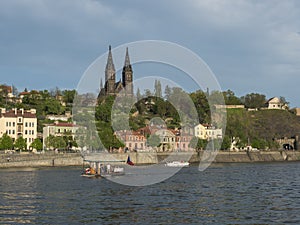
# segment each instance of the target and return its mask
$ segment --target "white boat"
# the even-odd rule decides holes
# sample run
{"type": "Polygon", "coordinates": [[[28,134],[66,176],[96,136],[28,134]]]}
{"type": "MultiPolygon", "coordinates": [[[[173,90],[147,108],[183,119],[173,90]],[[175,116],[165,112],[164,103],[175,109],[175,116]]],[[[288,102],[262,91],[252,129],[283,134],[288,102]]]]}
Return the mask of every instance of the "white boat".
{"type": "Polygon", "coordinates": [[[189,162],[183,161],[174,161],[170,162],[167,162],[165,165],[169,167],[187,167],[189,166],[189,162]]]}

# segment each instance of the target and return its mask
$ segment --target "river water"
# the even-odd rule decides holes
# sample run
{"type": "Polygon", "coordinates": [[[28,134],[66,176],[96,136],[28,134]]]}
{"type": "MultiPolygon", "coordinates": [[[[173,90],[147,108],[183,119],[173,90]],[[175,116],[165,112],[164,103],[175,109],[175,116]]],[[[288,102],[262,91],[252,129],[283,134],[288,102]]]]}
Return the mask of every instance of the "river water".
{"type": "Polygon", "coordinates": [[[206,170],[202,172],[197,171],[197,165],[193,165],[188,168],[184,168],[174,176],[163,182],[149,186],[141,187],[124,186],[105,179],[93,179],[80,177],[81,168],[56,168],[5,170],[0,170],[0,224],[300,224],[300,162],[291,163],[264,163],[218,164],[212,165],[206,170]]]}

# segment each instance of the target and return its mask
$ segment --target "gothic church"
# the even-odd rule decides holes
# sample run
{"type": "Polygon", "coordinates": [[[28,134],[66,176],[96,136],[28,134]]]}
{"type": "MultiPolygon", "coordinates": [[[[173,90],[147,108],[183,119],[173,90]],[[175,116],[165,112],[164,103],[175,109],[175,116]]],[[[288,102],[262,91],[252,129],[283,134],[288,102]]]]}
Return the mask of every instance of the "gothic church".
{"type": "Polygon", "coordinates": [[[105,83],[103,88],[102,80],[101,79],[100,88],[100,92],[99,97],[113,95],[117,95],[120,91],[124,89],[124,94],[128,96],[133,96],[133,72],[129,57],[128,48],[126,48],[125,62],[123,67],[122,74],[122,80],[116,82],[116,73],[113,61],[111,49],[111,46],[109,46],[109,50],[107,62],[105,70],[105,83]]]}

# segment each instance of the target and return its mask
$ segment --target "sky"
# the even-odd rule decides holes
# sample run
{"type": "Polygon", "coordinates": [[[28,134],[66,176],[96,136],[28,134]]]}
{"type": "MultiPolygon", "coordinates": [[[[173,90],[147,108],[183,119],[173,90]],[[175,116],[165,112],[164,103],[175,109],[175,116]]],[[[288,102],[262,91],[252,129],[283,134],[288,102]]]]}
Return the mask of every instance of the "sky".
{"type": "Polygon", "coordinates": [[[38,90],[59,88],[64,89],[75,89],[83,74],[92,62],[107,51],[109,45],[115,47],[131,42],[143,40],[162,40],[176,43],[193,51],[203,59],[214,73],[222,89],[226,90],[231,89],[238,97],[252,92],[264,94],[269,98],[276,96],[284,96],[292,108],[300,105],[300,2],[296,0],[266,0],[262,1],[228,0],[193,1],[189,0],[143,1],[134,0],[130,1],[62,0],[58,1],[48,0],[0,0],[0,83],[16,86],[20,92],[25,88],[38,90]]]}

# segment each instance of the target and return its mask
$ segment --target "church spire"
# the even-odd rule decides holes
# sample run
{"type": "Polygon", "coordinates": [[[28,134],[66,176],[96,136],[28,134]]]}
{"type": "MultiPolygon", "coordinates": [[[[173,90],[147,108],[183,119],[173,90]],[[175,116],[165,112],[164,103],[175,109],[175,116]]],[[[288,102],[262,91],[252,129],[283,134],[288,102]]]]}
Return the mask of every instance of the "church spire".
{"type": "Polygon", "coordinates": [[[111,45],[109,45],[109,50],[107,62],[106,66],[106,70],[111,70],[115,71],[115,69],[113,61],[111,49],[111,45]]]}
{"type": "Polygon", "coordinates": [[[130,60],[128,50],[128,46],[126,49],[126,53],[124,67],[130,66],[130,60]]]}

